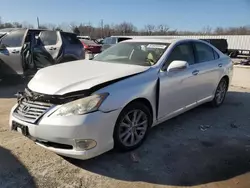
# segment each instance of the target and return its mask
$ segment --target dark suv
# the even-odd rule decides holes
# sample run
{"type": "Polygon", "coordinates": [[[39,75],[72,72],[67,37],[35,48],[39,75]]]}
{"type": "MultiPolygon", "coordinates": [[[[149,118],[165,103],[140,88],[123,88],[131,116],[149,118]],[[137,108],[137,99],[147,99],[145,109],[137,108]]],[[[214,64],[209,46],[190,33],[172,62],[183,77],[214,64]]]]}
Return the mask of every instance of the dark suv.
{"type": "Polygon", "coordinates": [[[79,40],[75,34],[60,31],[56,31],[35,29],[23,29],[11,28],[6,30],[0,31],[0,78],[6,75],[12,75],[14,74],[23,75],[30,72],[34,72],[39,69],[48,66],[56,64],[85,58],[85,52],[82,44],[79,40]]]}

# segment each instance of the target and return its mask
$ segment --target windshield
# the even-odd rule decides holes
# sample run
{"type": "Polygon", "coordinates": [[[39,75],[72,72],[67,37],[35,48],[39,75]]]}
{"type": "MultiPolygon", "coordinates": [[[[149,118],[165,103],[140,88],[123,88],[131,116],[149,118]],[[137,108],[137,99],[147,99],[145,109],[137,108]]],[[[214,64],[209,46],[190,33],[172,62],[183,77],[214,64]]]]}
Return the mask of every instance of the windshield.
{"type": "Polygon", "coordinates": [[[157,62],[170,44],[168,43],[164,43],[142,42],[122,42],[124,43],[119,43],[107,49],[94,58],[93,60],[105,62],[116,63],[132,64],[136,65],[147,66],[151,66],[157,63],[157,62]]]}

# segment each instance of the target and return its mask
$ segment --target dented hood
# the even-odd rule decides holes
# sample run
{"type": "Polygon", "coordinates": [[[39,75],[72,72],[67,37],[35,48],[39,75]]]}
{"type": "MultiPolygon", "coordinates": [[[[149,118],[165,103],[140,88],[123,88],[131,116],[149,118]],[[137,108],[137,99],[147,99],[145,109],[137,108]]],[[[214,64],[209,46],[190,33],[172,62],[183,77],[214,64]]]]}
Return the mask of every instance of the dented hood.
{"type": "Polygon", "coordinates": [[[149,69],[151,67],[143,66],[133,65],[113,63],[109,63],[90,60],[80,60],[61,64],[52,66],[39,70],[29,83],[28,86],[29,89],[35,92],[51,95],[61,95],[72,92],[77,91],[89,89],[100,84],[114,80],[132,75],[143,72],[149,69]]]}

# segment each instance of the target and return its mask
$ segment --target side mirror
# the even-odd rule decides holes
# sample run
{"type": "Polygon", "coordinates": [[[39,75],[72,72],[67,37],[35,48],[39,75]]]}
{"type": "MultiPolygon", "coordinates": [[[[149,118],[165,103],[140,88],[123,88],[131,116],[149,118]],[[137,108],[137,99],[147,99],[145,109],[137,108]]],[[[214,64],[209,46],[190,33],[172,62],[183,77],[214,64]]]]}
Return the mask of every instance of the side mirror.
{"type": "Polygon", "coordinates": [[[0,50],[6,50],[6,45],[4,44],[0,44],[0,50]]]}
{"type": "Polygon", "coordinates": [[[167,69],[167,72],[170,72],[183,70],[187,68],[188,68],[189,64],[187,63],[189,62],[176,60],[172,62],[171,62],[167,69]]]}

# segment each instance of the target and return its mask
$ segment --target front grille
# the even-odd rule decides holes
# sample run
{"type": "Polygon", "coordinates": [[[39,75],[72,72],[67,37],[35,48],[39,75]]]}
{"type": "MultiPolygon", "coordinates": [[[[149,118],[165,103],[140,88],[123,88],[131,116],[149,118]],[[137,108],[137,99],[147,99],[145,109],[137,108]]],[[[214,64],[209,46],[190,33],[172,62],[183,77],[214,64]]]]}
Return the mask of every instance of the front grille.
{"type": "Polygon", "coordinates": [[[25,99],[21,101],[17,108],[16,108],[14,112],[14,116],[21,120],[25,121],[26,122],[32,123],[36,123],[36,121],[48,111],[53,105],[53,104],[39,102],[27,100],[28,99],[25,99]]]}

